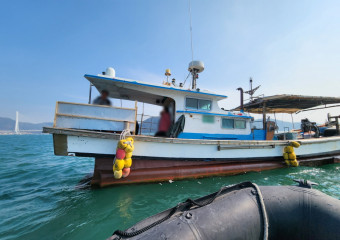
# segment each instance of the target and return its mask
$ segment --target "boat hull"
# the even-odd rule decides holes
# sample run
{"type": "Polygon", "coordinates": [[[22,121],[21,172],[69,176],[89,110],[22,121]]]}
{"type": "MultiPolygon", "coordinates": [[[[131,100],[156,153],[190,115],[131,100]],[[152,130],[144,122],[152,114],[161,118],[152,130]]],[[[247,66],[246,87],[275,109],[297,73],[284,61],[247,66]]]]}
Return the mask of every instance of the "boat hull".
{"type": "MultiPolygon", "coordinates": [[[[94,172],[91,184],[103,187],[114,185],[154,182],[159,182],[171,180],[177,180],[195,178],[199,178],[215,176],[223,176],[241,174],[249,172],[257,172],[286,167],[286,165],[282,159],[243,160],[235,161],[218,161],[212,160],[208,161],[190,160],[169,160],[134,159],[130,174],[127,178],[115,179],[114,180],[112,167],[113,163],[113,158],[96,158],[94,172]]],[[[340,154],[336,155],[330,154],[328,156],[318,157],[307,157],[299,160],[301,166],[315,166],[340,162],[340,154]]]]}
{"type": "MultiPolygon", "coordinates": [[[[61,130],[55,129],[49,132],[54,133],[54,149],[56,155],[62,155],[96,157],[92,184],[102,187],[110,185],[149,182],[158,182],[162,181],[223,175],[231,175],[254,171],[261,171],[285,167],[282,155],[284,147],[288,145],[290,141],[263,141],[209,140],[171,139],[140,136],[135,136],[135,149],[133,155],[133,162],[130,175],[126,178],[114,179],[112,167],[119,135],[115,134],[76,130],[61,130]]],[[[301,140],[301,146],[294,150],[301,165],[316,165],[339,162],[340,150],[340,137],[331,137],[329,138],[301,140]]]]}

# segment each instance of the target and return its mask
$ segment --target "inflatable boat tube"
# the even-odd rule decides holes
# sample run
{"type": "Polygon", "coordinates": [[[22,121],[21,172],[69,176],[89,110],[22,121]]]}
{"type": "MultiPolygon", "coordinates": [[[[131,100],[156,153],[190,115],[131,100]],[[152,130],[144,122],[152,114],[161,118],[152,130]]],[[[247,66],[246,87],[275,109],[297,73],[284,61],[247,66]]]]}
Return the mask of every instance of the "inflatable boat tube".
{"type": "Polygon", "coordinates": [[[307,188],[311,185],[301,180],[300,186],[258,186],[250,182],[245,182],[229,187],[223,187],[217,192],[195,200],[190,199],[172,208],[143,220],[125,231],[117,230],[109,239],[113,240],[124,239],[165,239],[169,240],[214,239],[318,239],[340,239],[340,201],[316,190],[307,188]]]}

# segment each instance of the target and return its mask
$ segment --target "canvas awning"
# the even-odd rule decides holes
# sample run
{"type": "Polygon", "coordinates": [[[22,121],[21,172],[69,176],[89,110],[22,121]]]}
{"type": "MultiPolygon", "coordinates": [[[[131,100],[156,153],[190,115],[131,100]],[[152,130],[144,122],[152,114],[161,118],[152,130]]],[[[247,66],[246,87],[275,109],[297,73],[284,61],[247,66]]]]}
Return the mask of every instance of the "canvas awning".
{"type": "MultiPolygon", "coordinates": [[[[300,111],[314,108],[318,106],[327,107],[332,107],[327,105],[340,104],[340,97],[330,97],[312,96],[292,95],[288,95],[284,94],[282,95],[277,95],[260,98],[256,99],[251,102],[244,104],[244,111],[252,113],[256,113],[261,114],[263,113],[263,107],[265,107],[265,113],[296,113],[300,111]]],[[[241,105],[233,110],[237,111],[241,110],[241,105]]]]}

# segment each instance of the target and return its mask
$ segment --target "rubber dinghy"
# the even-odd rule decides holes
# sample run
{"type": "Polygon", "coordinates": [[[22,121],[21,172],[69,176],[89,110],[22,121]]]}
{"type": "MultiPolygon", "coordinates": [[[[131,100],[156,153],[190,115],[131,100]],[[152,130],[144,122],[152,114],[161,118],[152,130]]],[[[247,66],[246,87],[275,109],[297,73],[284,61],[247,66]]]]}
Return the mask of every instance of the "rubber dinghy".
{"type": "Polygon", "coordinates": [[[172,208],[143,220],[125,231],[116,230],[109,240],[125,239],[177,239],[185,240],[192,239],[306,239],[340,239],[340,200],[331,197],[317,190],[311,189],[311,182],[299,179],[299,186],[258,186],[250,182],[245,182],[229,187],[223,187],[219,191],[195,200],[190,199],[172,208]]]}

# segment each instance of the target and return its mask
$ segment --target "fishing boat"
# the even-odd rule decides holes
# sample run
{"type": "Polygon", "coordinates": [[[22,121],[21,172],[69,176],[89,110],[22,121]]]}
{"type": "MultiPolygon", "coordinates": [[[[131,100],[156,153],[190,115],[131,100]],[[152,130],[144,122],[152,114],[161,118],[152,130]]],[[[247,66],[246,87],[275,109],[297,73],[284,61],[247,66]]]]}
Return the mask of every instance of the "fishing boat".
{"type": "MultiPolygon", "coordinates": [[[[301,165],[332,163],[340,161],[340,136],[314,138],[307,134],[301,135],[298,140],[292,131],[284,134],[282,139],[275,133],[276,127],[275,121],[267,120],[267,113],[293,113],[313,109],[321,105],[324,108],[336,106],[340,101],[339,97],[323,97],[292,95],[279,95],[267,97],[253,98],[248,104],[243,104],[243,90],[239,89],[241,93],[241,105],[233,110],[226,110],[219,107],[218,102],[227,98],[227,96],[198,88],[197,83],[198,74],[204,71],[204,64],[200,61],[191,61],[188,70],[192,77],[190,87],[186,87],[181,83],[165,81],[161,84],[156,84],[116,77],[114,68],[109,68],[101,74],[84,76],[100,93],[103,89],[109,92],[109,97],[117,99],[135,101],[135,106],[130,108],[79,103],[57,102],[53,127],[44,127],[43,132],[53,134],[54,151],[55,155],[83,157],[95,157],[94,173],[91,183],[102,187],[117,184],[126,184],[148,182],[154,182],[221,175],[227,175],[278,168],[286,166],[284,159],[286,147],[294,144],[301,147],[287,153],[295,156],[301,165]],[[172,125],[166,137],[157,137],[143,132],[143,125],[146,126],[147,119],[138,119],[137,102],[168,107],[171,117],[172,125]],[[122,138],[122,132],[131,134],[134,143],[133,160],[129,177],[116,179],[114,175],[114,168],[117,146],[122,138]],[[263,113],[262,127],[255,126],[252,113],[263,113]]],[[[168,69],[165,75],[171,74],[168,69]]],[[[256,89],[251,89],[251,94],[256,89]]]]}

